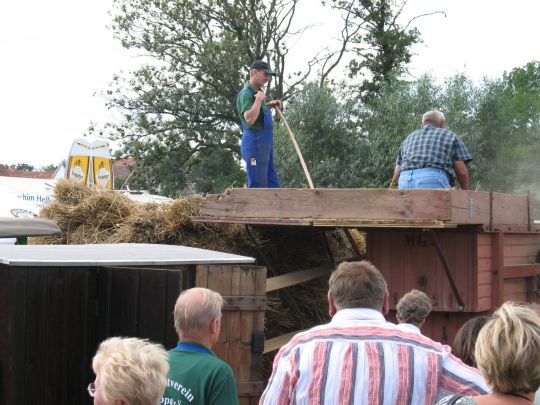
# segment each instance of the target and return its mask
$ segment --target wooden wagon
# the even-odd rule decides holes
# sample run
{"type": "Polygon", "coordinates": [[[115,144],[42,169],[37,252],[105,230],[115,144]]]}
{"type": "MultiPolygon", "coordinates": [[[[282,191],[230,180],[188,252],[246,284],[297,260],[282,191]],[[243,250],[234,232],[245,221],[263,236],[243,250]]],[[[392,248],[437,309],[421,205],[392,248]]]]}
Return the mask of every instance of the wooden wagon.
{"type": "MultiPolygon", "coordinates": [[[[457,190],[321,189],[232,189],[225,193],[207,197],[197,221],[239,223],[257,226],[263,225],[332,228],[356,228],[365,231],[367,236],[367,251],[365,256],[381,270],[387,281],[393,310],[401,296],[413,288],[425,291],[433,301],[433,311],[423,329],[424,333],[438,341],[451,342],[462,323],[473,316],[491,311],[507,300],[534,302],[538,299],[537,277],[540,270],[540,225],[534,222],[533,209],[529,196],[457,190]]],[[[267,279],[267,286],[286,287],[318,277],[328,276],[328,269],[318,268],[267,279]]],[[[267,350],[273,350],[287,341],[290,335],[267,342],[267,350]]]]}

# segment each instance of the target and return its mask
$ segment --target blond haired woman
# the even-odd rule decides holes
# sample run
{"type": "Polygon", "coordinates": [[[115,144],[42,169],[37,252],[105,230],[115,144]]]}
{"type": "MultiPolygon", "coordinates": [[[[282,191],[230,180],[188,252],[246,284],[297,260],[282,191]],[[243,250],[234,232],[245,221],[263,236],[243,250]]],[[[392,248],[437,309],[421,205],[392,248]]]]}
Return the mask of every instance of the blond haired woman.
{"type": "Polygon", "coordinates": [[[97,352],[93,359],[93,368],[96,375],[96,380],[88,386],[88,393],[93,397],[95,405],[158,405],[167,384],[167,376],[169,369],[167,354],[161,345],[152,343],[138,338],[123,338],[113,337],[101,343],[97,352]]]}
{"type": "Polygon", "coordinates": [[[540,320],[535,312],[529,308],[508,301],[496,311],[480,332],[475,347],[475,357],[478,366],[488,384],[493,390],[493,394],[471,397],[464,397],[452,396],[441,399],[436,405],[520,405],[533,404],[534,394],[540,385],[540,320]]]}

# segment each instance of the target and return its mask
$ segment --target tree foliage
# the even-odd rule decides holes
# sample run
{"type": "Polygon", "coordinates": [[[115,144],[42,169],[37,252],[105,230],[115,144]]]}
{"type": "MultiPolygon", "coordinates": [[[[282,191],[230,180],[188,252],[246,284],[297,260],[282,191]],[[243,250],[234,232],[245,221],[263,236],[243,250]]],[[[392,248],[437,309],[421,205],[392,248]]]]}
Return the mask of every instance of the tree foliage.
{"type": "Polygon", "coordinates": [[[524,192],[529,188],[540,197],[540,192],[537,181],[540,175],[540,168],[538,164],[540,153],[540,62],[532,62],[522,67],[518,67],[507,73],[500,79],[486,82],[483,96],[479,106],[478,117],[478,132],[476,143],[478,152],[479,178],[481,187],[485,189],[492,189],[509,192],[515,191],[524,192]]]}
{"type": "MultiPolygon", "coordinates": [[[[317,187],[387,187],[399,146],[406,135],[420,126],[421,115],[434,107],[445,112],[448,127],[461,136],[476,157],[469,166],[472,187],[485,190],[520,191],[530,187],[539,176],[537,160],[540,150],[540,63],[533,62],[494,79],[475,84],[462,74],[449,78],[441,85],[428,75],[409,82],[402,77],[411,58],[411,46],[420,41],[420,33],[411,25],[414,20],[400,23],[406,0],[325,0],[332,7],[341,11],[343,22],[340,44],[334,49],[319,53],[306,62],[300,73],[292,74],[288,64],[288,45],[295,34],[297,8],[302,0],[216,0],[165,2],[149,0],[114,0],[112,29],[125,48],[134,49],[148,57],[149,63],[133,73],[116,76],[107,94],[109,107],[120,112],[124,119],[105,128],[111,136],[121,141],[123,155],[133,156],[138,163],[130,185],[173,196],[190,189],[200,192],[218,192],[229,186],[240,186],[244,180],[239,157],[240,128],[235,106],[235,96],[247,79],[247,67],[254,59],[266,59],[279,73],[266,90],[270,97],[288,99],[286,114],[317,187]],[[335,83],[329,80],[330,74],[352,52],[347,81],[335,83]]],[[[301,187],[307,183],[285,128],[276,119],[275,146],[276,163],[284,186],[301,187]]]]}
{"type": "MultiPolygon", "coordinates": [[[[226,163],[225,178],[238,179],[240,171],[239,165],[231,166],[230,162],[238,157],[239,121],[234,104],[236,95],[247,77],[247,66],[255,59],[268,59],[279,73],[269,88],[274,97],[285,97],[295,86],[294,82],[285,89],[284,80],[286,48],[285,43],[298,0],[253,1],[247,4],[240,1],[214,0],[170,2],[159,2],[148,0],[115,0],[112,28],[124,47],[137,50],[149,56],[152,62],[128,76],[116,76],[112,87],[108,92],[108,106],[120,111],[124,117],[123,121],[108,128],[113,133],[113,137],[122,141],[125,154],[136,158],[139,167],[150,169],[151,173],[135,175],[135,180],[155,189],[160,189],[171,195],[183,188],[190,177],[201,179],[204,174],[193,175],[193,169],[217,170],[208,175],[219,177],[225,167],[198,161],[206,159],[226,163]],[[229,156],[224,156],[223,150],[228,151],[229,156]]],[[[197,189],[208,189],[207,185],[197,189]]]]}
{"type": "MultiPolygon", "coordinates": [[[[313,82],[307,85],[291,100],[285,113],[289,124],[298,143],[315,186],[329,188],[356,187],[360,184],[358,178],[358,157],[362,154],[361,145],[351,111],[350,106],[346,103],[327,86],[321,86],[317,83],[313,82]]],[[[307,182],[304,173],[285,126],[278,124],[275,133],[275,148],[276,164],[284,187],[307,187],[307,182]]]]}
{"type": "Polygon", "coordinates": [[[399,21],[408,0],[331,0],[332,5],[343,12],[346,20],[346,35],[342,36],[348,41],[353,55],[348,67],[350,78],[358,76],[362,79],[358,90],[363,100],[368,102],[379,93],[381,86],[400,76],[405,70],[412,57],[411,47],[420,41],[420,32],[411,24],[415,19],[423,16],[417,16],[403,25],[399,21]]]}
{"type": "Polygon", "coordinates": [[[55,171],[57,169],[58,165],[56,164],[48,164],[40,167],[40,171],[44,172],[55,171]]]}
{"type": "MultiPolygon", "coordinates": [[[[389,183],[400,145],[407,135],[421,126],[421,116],[427,111],[434,109],[442,110],[446,116],[446,127],[460,136],[473,154],[477,155],[478,140],[484,137],[478,133],[480,119],[478,115],[482,89],[477,86],[469,79],[462,75],[458,75],[449,78],[440,86],[431,76],[427,75],[411,82],[394,80],[383,85],[378,96],[373,99],[365,109],[358,108],[366,141],[370,151],[368,164],[362,166],[362,178],[366,187],[386,187],[389,183]]],[[[479,169],[477,158],[469,166],[472,185],[477,184],[479,169]]]]}
{"type": "Polygon", "coordinates": [[[12,165],[9,167],[16,170],[25,171],[33,171],[35,170],[35,166],[32,165],[27,163],[17,163],[19,164],[12,165]]]}
{"type": "Polygon", "coordinates": [[[528,189],[537,194],[540,167],[537,162],[540,155],[540,93],[537,89],[540,85],[540,63],[534,62],[505,74],[500,79],[484,81],[477,85],[462,74],[449,78],[440,86],[427,75],[413,82],[394,81],[382,86],[379,94],[367,107],[361,103],[355,107],[362,125],[363,137],[368,145],[369,157],[367,164],[360,165],[363,187],[382,187],[387,186],[400,144],[407,134],[419,127],[422,114],[426,111],[435,108],[445,112],[448,128],[461,136],[475,158],[469,165],[472,189],[504,191],[525,193],[528,189]]]}
{"type": "MultiPolygon", "coordinates": [[[[133,181],[148,189],[160,190],[171,196],[183,189],[190,180],[196,180],[196,190],[221,191],[215,187],[240,179],[239,150],[240,127],[235,107],[235,96],[247,78],[247,67],[254,59],[266,59],[279,72],[268,88],[269,97],[288,99],[303,87],[305,80],[317,70],[320,85],[324,86],[330,73],[340,62],[342,57],[348,50],[349,41],[355,45],[356,56],[361,53],[359,45],[363,38],[357,35],[360,29],[366,26],[365,32],[375,34],[375,27],[384,22],[383,32],[372,43],[384,41],[386,45],[374,53],[383,52],[391,48],[394,55],[400,52],[397,48],[387,47],[393,41],[401,41],[404,31],[389,34],[393,10],[373,5],[368,13],[361,11],[369,4],[360,2],[350,10],[343,8],[344,22],[342,44],[336,52],[320,53],[305,61],[305,68],[293,74],[287,64],[288,42],[304,30],[296,31],[299,22],[294,23],[299,0],[252,0],[246,3],[238,0],[214,0],[167,2],[148,0],[114,0],[112,29],[123,46],[148,56],[149,64],[128,75],[117,75],[107,94],[109,107],[121,112],[123,119],[105,129],[113,138],[121,140],[124,154],[135,158],[140,169],[134,175],[133,181]],[[217,158],[225,167],[203,162],[206,158],[213,161],[217,158]],[[200,184],[206,175],[214,177],[215,182],[200,184]]],[[[408,57],[394,56],[392,66],[397,68],[408,57]]],[[[375,58],[370,50],[365,59],[375,58]]],[[[366,63],[356,69],[371,68],[366,63]]],[[[402,44],[398,48],[405,49],[407,45],[402,44]]]]}

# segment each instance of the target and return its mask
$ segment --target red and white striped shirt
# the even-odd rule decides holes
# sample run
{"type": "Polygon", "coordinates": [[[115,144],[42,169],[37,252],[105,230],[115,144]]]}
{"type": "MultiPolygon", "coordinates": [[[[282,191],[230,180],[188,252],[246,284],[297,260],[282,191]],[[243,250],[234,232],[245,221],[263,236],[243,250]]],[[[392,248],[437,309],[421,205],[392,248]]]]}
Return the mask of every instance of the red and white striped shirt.
{"type": "Polygon", "coordinates": [[[420,334],[404,330],[386,321],[380,312],[369,309],[345,309],[336,313],[331,322],[297,334],[288,344],[281,348],[274,360],[272,375],[260,401],[262,405],[289,404],[324,405],[331,404],[341,405],[348,404],[384,405],[422,404],[431,405],[444,396],[451,394],[461,394],[476,395],[488,393],[489,389],[479,371],[467,366],[451,353],[451,349],[420,334]]]}

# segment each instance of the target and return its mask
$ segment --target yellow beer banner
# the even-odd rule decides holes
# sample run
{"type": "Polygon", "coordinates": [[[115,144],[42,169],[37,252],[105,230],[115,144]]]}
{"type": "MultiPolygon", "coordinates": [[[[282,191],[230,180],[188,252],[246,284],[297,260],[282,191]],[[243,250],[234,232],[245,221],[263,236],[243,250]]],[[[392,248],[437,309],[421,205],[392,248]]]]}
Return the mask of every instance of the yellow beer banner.
{"type": "Polygon", "coordinates": [[[86,185],[88,176],[89,164],[89,156],[84,156],[75,155],[70,157],[67,173],[67,177],[78,182],[78,183],[86,185]]]}
{"type": "Polygon", "coordinates": [[[111,159],[98,157],[93,157],[93,169],[94,183],[97,188],[101,188],[112,189],[112,163],[111,159]]]}

